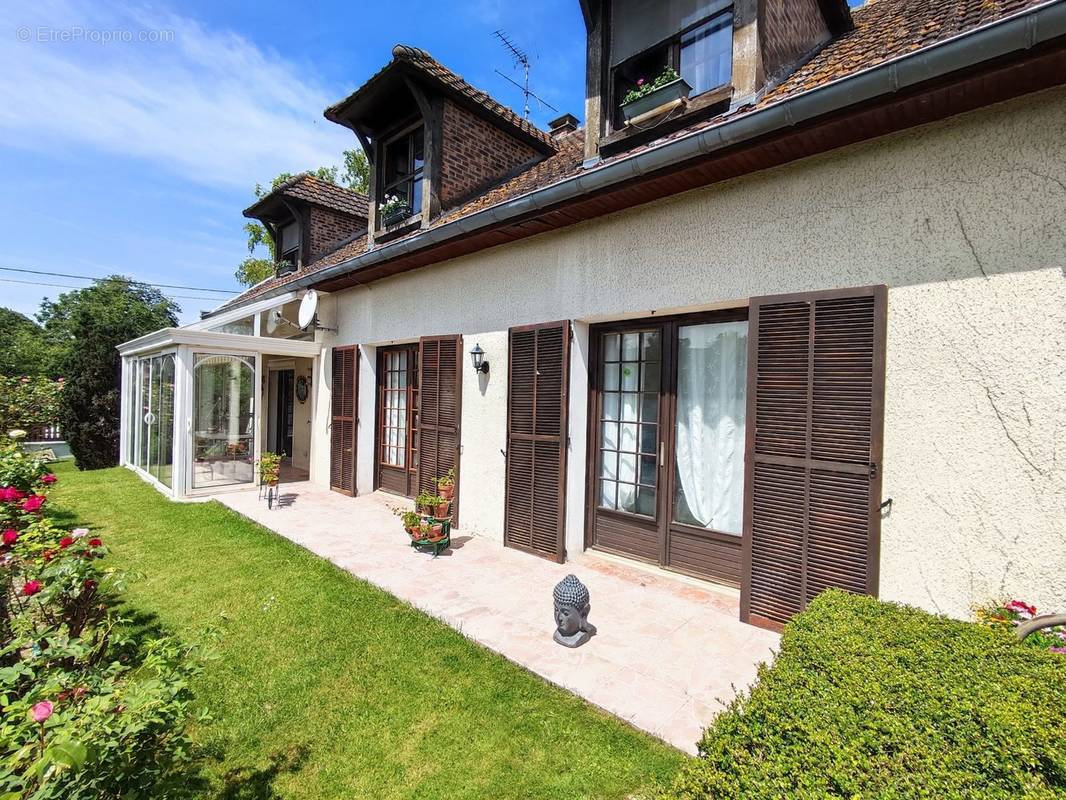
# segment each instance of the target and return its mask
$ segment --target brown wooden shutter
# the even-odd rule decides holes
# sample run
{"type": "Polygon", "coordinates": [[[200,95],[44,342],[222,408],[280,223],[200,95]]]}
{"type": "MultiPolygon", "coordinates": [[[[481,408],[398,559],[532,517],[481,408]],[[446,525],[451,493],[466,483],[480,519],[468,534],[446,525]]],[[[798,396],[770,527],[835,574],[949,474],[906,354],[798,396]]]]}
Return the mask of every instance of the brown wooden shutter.
{"type": "Polygon", "coordinates": [[[561,562],[565,559],[564,532],[569,346],[570,331],[568,321],[509,329],[508,431],[505,501],[505,544],[561,562]]]}
{"type": "Polygon", "coordinates": [[[352,497],[355,493],[355,463],[358,379],[358,350],[356,346],[333,347],[332,355],[331,437],[330,488],[352,497]]]}
{"type": "Polygon", "coordinates": [[[455,470],[455,491],[452,510],[453,527],[458,527],[459,516],[459,461],[462,369],[462,341],[459,335],[435,337],[425,337],[420,340],[419,359],[419,395],[418,434],[419,438],[418,491],[437,492],[436,478],[444,476],[449,470],[455,470]]]}
{"type": "Polygon", "coordinates": [[[741,620],[773,627],[784,623],[825,588],[838,587],[858,593],[877,594],[878,578],[887,288],[874,287],[752,299],[750,307],[747,456],[741,620]]]}

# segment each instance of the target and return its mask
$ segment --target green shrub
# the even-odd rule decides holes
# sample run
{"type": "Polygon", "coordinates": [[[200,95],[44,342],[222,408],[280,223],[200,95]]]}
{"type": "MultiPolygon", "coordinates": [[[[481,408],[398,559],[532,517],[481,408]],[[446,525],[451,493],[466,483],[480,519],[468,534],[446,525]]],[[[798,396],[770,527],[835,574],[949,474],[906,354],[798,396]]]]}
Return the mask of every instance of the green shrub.
{"type": "Polygon", "coordinates": [[[923,611],[829,590],[786,626],[779,654],[773,664],[760,669],[758,682],[749,695],[736,699],[707,731],[700,743],[700,757],[685,767],[662,799],[824,797],[871,798],[1043,798],[1066,796],[1066,657],[1035,648],[1020,646],[1006,631],[937,617],[923,611]]]}
{"type": "Polygon", "coordinates": [[[87,529],[62,527],[48,515],[47,493],[56,479],[33,458],[25,456],[10,438],[0,445],[0,800],[102,800],[141,797],[165,798],[183,795],[189,786],[184,774],[193,753],[186,727],[192,716],[189,678],[201,668],[198,654],[171,637],[138,631],[133,622],[118,615],[122,577],[101,566],[108,553],[105,543],[87,529]]]}
{"type": "Polygon", "coordinates": [[[0,436],[12,429],[24,429],[56,423],[59,417],[59,404],[64,382],[63,378],[56,380],[41,376],[8,376],[0,375],[0,436]]]}

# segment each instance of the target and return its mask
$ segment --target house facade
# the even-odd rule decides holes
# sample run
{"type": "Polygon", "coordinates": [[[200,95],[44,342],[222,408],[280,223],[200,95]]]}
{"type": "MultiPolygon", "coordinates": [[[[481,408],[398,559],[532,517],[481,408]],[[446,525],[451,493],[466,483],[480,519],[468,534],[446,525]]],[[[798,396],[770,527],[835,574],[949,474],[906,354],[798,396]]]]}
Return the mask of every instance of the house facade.
{"type": "Polygon", "coordinates": [[[285,452],[295,473],[349,495],[383,491],[410,498],[454,470],[457,528],[553,560],[602,553],[734,588],[746,622],[779,626],[826,586],[837,586],[960,616],[991,596],[1022,596],[1048,609],[1066,603],[1066,472],[1058,461],[1066,436],[1066,3],[878,1],[851,13],[843,2],[583,2],[588,36],[585,125],[565,114],[541,132],[417,48],[398,45],[389,64],[325,115],[352,130],[374,165],[370,202],[298,178],[247,210],[283,242],[278,274],[192,325],[124,344],[123,461],[178,497],[249,485],[258,452],[285,452]],[[663,74],[665,93],[634,117],[624,101],[663,74]]]}

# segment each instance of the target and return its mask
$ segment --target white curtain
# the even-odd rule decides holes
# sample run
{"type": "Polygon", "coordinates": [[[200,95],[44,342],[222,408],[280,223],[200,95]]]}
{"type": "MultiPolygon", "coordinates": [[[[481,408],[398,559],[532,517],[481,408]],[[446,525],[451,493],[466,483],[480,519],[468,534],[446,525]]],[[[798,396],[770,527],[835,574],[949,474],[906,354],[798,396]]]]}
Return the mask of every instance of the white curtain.
{"type": "Polygon", "coordinates": [[[678,494],[675,506],[675,518],[679,521],[725,532],[738,533],[742,531],[745,431],[747,323],[742,321],[682,327],[679,333],[676,466],[679,478],[678,494]]]}

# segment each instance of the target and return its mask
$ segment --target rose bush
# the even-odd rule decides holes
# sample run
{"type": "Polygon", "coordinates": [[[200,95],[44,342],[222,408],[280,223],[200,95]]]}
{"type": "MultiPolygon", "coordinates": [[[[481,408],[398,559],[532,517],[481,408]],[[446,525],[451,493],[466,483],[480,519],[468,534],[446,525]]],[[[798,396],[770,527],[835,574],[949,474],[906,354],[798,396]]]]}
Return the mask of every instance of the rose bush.
{"type": "Polygon", "coordinates": [[[194,755],[186,730],[193,714],[189,678],[199,670],[202,654],[170,637],[143,637],[117,610],[122,587],[121,576],[103,566],[108,552],[105,541],[82,527],[67,531],[47,515],[47,492],[56,479],[10,441],[0,446],[0,663],[0,800],[63,798],[176,797],[185,793],[189,784],[182,772],[194,755]]]}

